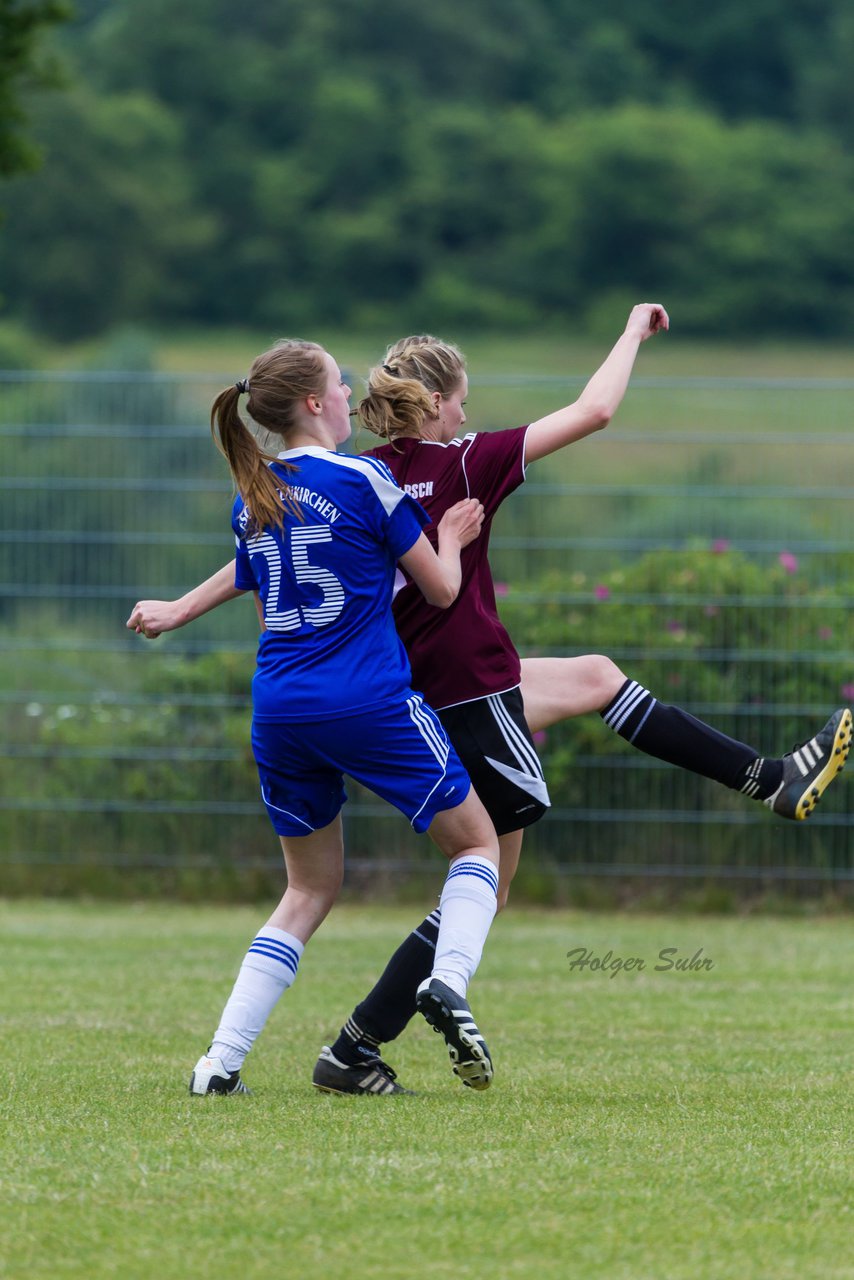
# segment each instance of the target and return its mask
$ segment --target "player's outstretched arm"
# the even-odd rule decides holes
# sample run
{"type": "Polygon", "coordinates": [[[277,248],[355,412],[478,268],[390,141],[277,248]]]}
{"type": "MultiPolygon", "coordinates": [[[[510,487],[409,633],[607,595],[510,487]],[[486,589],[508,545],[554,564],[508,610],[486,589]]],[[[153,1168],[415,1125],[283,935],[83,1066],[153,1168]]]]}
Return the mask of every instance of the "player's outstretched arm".
{"type": "Polygon", "coordinates": [[[625,394],[640,345],[659,331],[669,329],[669,318],[665,309],[658,303],[642,303],[633,308],[623,333],[604,362],[591,378],[575,402],[531,424],[526,434],[525,447],[526,464],[535,461],[606,426],[619,406],[625,394]]]}
{"type": "Polygon", "coordinates": [[[483,505],[477,499],[465,499],[447,510],[437,526],[439,549],[437,555],[423,532],[412,547],[400,560],[400,565],[412,579],[430,604],[440,608],[447,608],[455,601],[459,593],[461,582],[460,552],[479,535],[484,516],[483,505]]]}
{"type": "Polygon", "coordinates": [[[192,621],[221,604],[246,593],[235,587],[235,563],[233,559],[208,579],[177,600],[143,600],[135,605],[126,624],[127,628],[148,638],[155,638],[164,632],[176,629],[192,621]]]}

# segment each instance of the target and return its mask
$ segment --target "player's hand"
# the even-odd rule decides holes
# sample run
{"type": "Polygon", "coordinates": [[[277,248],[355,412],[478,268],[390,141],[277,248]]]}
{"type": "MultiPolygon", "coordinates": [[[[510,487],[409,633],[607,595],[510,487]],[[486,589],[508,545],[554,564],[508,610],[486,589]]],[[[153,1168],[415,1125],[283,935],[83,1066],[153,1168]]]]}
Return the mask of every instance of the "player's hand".
{"type": "Polygon", "coordinates": [[[479,536],[484,518],[484,508],[478,499],[464,499],[448,509],[439,522],[438,529],[440,538],[449,536],[455,539],[461,548],[467,546],[479,536]]]}
{"type": "Polygon", "coordinates": [[[166,631],[176,629],[181,623],[175,603],[171,601],[147,600],[136,603],[126,623],[126,627],[149,639],[156,638],[166,631]]]}
{"type": "Polygon", "coordinates": [[[631,333],[642,342],[662,330],[669,330],[669,317],[664,307],[657,303],[640,303],[633,308],[626,325],[626,332],[631,333]]]}

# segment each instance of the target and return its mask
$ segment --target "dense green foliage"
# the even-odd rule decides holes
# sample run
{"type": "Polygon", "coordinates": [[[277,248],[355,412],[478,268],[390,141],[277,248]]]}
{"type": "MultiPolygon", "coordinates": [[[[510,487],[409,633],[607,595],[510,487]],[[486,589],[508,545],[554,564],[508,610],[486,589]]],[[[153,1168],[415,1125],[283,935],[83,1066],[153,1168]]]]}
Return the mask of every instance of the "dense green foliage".
{"type": "Polygon", "coordinates": [[[60,338],[98,332],[120,321],[250,323],[276,332],[324,323],[520,327],[584,316],[591,325],[621,317],[626,298],[654,294],[667,300],[685,332],[847,333],[854,329],[854,111],[849,87],[854,18],[846,0],[801,0],[781,11],[768,0],[640,8],[620,0],[442,0],[423,6],[362,0],[306,0],[237,9],[221,0],[129,0],[121,5],[83,0],[63,42],[75,89],[37,104],[38,128],[50,155],[43,172],[2,192],[9,218],[0,256],[5,303],[14,317],[60,338]]]}
{"type": "Polygon", "coordinates": [[[0,0],[0,177],[31,168],[37,160],[38,153],[24,131],[26,114],[21,98],[30,87],[51,84],[56,70],[41,55],[40,41],[43,28],[68,17],[70,10],[61,0],[0,0]]]}
{"type": "MultiPolygon", "coordinates": [[[[41,653],[17,658],[20,686],[43,691],[9,715],[17,755],[6,762],[7,791],[17,802],[0,815],[1,844],[10,851],[47,850],[59,866],[0,866],[0,890],[88,887],[97,892],[160,888],[191,896],[253,897],[263,884],[273,894],[279,873],[279,851],[257,797],[257,777],[249,746],[248,686],[253,667],[252,646],[190,655],[169,647],[189,632],[151,645],[141,640],[125,655],[86,651],[72,628],[65,628],[68,669],[45,673],[41,653]]],[[[777,562],[707,548],[642,555],[597,579],[579,570],[528,581],[502,599],[502,613],[525,656],[603,653],[619,658],[631,647],[630,673],[662,698],[693,710],[726,732],[776,754],[819,727],[833,706],[852,697],[850,664],[844,649],[854,577],[850,554],[834,558],[835,587],[827,589],[777,562]],[[784,641],[793,662],[769,660],[784,641]]],[[[658,865],[697,867],[812,866],[819,879],[851,864],[845,827],[781,823],[733,792],[634,751],[593,713],[554,727],[539,744],[555,810],[525,838],[529,850],[518,893],[555,901],[554,868],[658,865]],[[774,841],[762,841],[754,822],[775,823],[774,841]],[[646,820],[660,810],[676,813],[673,826],[646,820]],[[603,825],[607,809],[619,815],[616,824],[603,825]]],[[[350,783],[346,839],[351,859],[432,858],[426,841],[412,835],[400,818],[365,790],[350,783]]],[[[227,608],[246,613],[247,635],[255,628],[251,607],[245,602],[227,608]]],[[[843,801],[834,794],[822,808],[835,813],[843,801]]]]}

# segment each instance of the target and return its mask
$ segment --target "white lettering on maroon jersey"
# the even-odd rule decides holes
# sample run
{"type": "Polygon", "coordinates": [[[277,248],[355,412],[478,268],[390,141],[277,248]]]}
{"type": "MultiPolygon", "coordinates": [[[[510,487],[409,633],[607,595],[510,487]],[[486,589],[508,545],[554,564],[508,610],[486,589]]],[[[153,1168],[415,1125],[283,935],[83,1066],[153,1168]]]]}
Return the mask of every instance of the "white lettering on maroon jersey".
{"type": "Polygon", "coordinates": [[[403,488],[408,495],[416,499],[421,499],[427,497],[432,496],[434,491],[434,484],[432,480],[427,482],[411,483],[404,484],[403,488]]]}

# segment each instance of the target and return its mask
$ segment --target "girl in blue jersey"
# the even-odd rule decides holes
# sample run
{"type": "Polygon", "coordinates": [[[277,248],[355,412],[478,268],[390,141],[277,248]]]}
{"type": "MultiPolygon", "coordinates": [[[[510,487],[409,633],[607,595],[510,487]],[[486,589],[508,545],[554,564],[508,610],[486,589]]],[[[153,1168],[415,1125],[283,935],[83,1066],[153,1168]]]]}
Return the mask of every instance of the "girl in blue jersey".
{"type": "MultiPolygon", "coordinates": [[[[367,425],[390,443],[371,451],[422,499],[435,520],[463,492],[477,493],[486,506],[484,536],[467,552],[467,575],[459,605],[441,618],[422,603],[411,586],[396,597],[397,623],[417,671],[417,681],[439,712],[499,833],[501,877],[499,903],[504,902],[519,859],[524,827],[543,815],[545,786],[530,733],[570,717],[597,710],[613,730],[640,750],[740,790],[787,818],[805,818],[848,754],[851,738],[851,712],[840,708],[815,737],[810,761],[800,762],[794,754],[767,760],[675,707],[664,705],[604,655],[520,660],[497,615],[487,556],[489,524],[500,503],[523,481],[526,466],[604,426],[621,401],[640,344],[670,323],[658,303],[635,306],[622,336],[576,402],[524,428],[458,437],[465,423],[466,369],[458,349],[429,335],[404,338],[388,349],[383,363],[373,368],[360,414],[367,425]]],[[[315,1085],[340,1092],[376,1092],[368,1058],[401,1032],[412,1013],[414,992],[429,964],[440,916],[434,912],[405,939],[374,990],[354,1011],[331,1049],[324,1048],[315,1069],[315,1085]]],[[[230,564],[177,602],[145,601],[136,604],[127,624],[152,637],[191,620],[236,594],[234,570],[230,564]]]]}
{"type": "MultiPolygon", "coordinates": [[[[436,715],[410,687],[408,660],[394,627],[390,606],[398,563],[434,606],[448,607],[460,591],[460,550],[478,535],[483,507],[474,499],[459,503],[440,521],[438,555],[421,531],[429,519],[417,502],[399,488],[383,462],[339,455],[334,450],[350,435],[349,391],[332,356],[314,343],[286,341],[255,359],[247,379],[219,394],[212,407],[212,429],[239,491],[233,507],[237,586],[256,593],[263,628],[253,686],[252,744],[265,805],[282,844],[289,886],[276,909],[250,946],[210,1047],[191,1075],[190,1090],[197,1094],[246,1092],[239,1069],[277,1000],[292,982],[305,945],[328,913],[343,877],[343,773],[349,774],[398,807],[417,831],[427,831],[451,862],[442,898],[443,918],[434,970],[418,994],[419,1009],[445,1037],[458,1075],[473,1088],[487,1088],[492,1078],[491,1059],[464,997],[496,909],[498,841],[493,827],[436,715]],[[237,408],[243,393],[252,419],[285,446],[276,457],[264,453],[237,408]]],[[[377,1091],[398,1092],[391,1071],[379,1066],[377,1091]]]]}

